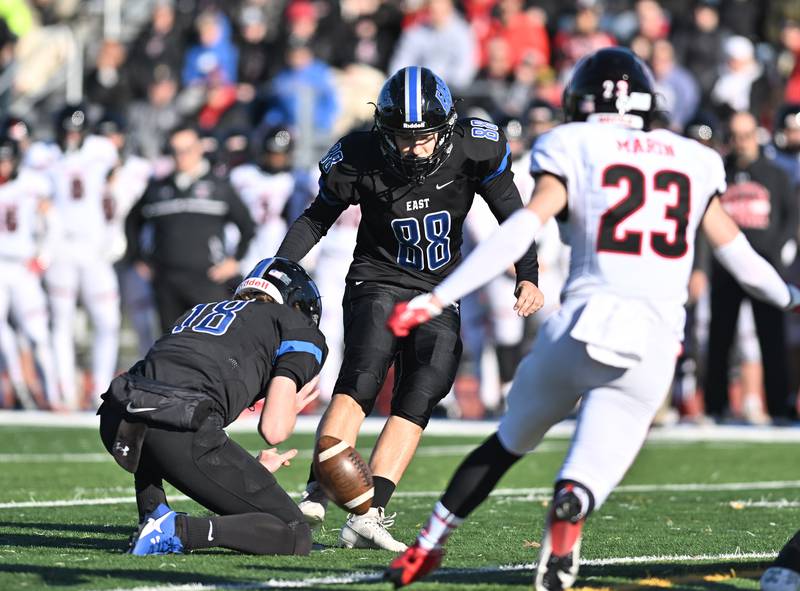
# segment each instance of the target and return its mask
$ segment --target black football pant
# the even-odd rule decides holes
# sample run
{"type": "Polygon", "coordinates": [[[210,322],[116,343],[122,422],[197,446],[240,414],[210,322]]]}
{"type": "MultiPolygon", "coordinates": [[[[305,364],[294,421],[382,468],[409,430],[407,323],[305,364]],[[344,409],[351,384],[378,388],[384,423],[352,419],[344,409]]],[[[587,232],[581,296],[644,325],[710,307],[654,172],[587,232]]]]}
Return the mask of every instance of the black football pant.
{"type": "MultiPolygon", "coordinates": [[[[730,352],[736,336],[738,315],[742,300],[748,296],[730,274],[718,264],[714,262],[711,277],[711,319],[710,323],[706,374],[704,387],[706,412],[711,415],[721,415],[727,405],[729,365],[730,352]]],[[[769,414],[774,418],[790,418],[793,414],[789,400],[788,355],[786,342],[785,313],[778,308],[755,299],[751,299],[757,334],[761,351],[767,405],[769,414]]]]}
{"type": "MultiPolygon", "coordinates": [[[[311,532],[296,504],[279,485],[274,476],[249,453],[229,438],[222,428],[222,417],[213,413],[197,432],[179,431],[149,427],[145,436],[140,463],[134,477],[140,521],[160,503],[168,503],[163,488],[164,480],[220,517],[203,518],[179,517],[178,534],[187,550],[218,546],[255,554],[292,554],[307,555],[311,548],[311,532]]],[[[101,413],[100,433],[107,451],[112,447],[121,415],[106,404],[101,413]]]]}
{"type": "Polygon", "coordinates": [[[159,268],[155,268],[153,280],[154,297],[159,316],[160,324],[163,333],[170,331],[174,325],[176,320],[188,310],[199,303],[217,302],[229,299],[233,296],[230,288],[225,284],[218,284],[210,280],[205,271],[174,270],[159,268]]]}

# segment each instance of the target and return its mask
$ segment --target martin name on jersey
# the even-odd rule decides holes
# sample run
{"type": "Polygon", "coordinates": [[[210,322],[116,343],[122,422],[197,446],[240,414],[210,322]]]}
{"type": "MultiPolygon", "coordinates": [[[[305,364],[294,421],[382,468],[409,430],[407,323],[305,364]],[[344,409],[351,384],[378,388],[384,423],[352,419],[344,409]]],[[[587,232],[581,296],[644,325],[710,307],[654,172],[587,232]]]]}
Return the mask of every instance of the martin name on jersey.
{"type": "Polygon", "coordinates": [[[716,152],[695,141],[662,129],[646,131],[599,123],[572,122],[553,129],[538,140],[531,154],[531,175],[550,173],[563,180],[568,192],[568,224],[566,236],[572,249],[569,275],[564,295],[587,296],[600,288],[622,296],[646,299],[682,335],[688,280],[692,267],[697,229],[712,197],[726,190],[724,163],[716,152]]]}

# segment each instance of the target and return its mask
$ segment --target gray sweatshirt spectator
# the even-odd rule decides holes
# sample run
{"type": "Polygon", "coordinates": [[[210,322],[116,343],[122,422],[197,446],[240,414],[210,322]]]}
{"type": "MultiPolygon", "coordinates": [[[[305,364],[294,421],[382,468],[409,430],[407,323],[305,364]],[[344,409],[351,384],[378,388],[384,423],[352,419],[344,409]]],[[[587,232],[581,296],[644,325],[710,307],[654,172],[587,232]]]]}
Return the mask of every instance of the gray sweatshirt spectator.
{"type": "Polygon", "coordinates": [[[428,21],[410,27],[402,33],[389,65],[390,75],[403,67],[414,65],[424,66],[436,72],[452,87],[463,89],[471,83],[476,73],[476,42],[470,26],[456,11],[452,0],[428,0],[428,21]]]}

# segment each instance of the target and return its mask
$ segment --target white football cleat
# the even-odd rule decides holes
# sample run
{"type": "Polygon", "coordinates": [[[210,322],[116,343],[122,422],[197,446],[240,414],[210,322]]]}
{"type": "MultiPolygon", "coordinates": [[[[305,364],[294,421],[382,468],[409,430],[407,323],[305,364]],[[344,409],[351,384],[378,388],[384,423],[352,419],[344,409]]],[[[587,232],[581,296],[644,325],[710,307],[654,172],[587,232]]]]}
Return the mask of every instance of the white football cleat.
{"type": "Polygon", "coordinates": [[[385,516],[383,507],[372,507],[363,515],[349,515],[347,520],[340,532],[339,540],[341,545],[346,548],[358,548],[381,549],[397,552],[403,552],[407,549],[407,545],[393,538],[387,529],[393,525],[396,513],[385,516]]]}
{"type": "Polygon", "coordinates": [[[763,574],[760,580],[760,589],[763,591],[800,591],[800,573],[784,567],[772,566],[767,569],[763,574]]]}
{"type": "Polygon", "coordinates": [[[308,484],[306,489],[302,494],[301,500],[298,506],[306,521],[312,529],[319,527],[324,522],[328,501],[327,497],[317,482],[313,481],[308,484]]]}

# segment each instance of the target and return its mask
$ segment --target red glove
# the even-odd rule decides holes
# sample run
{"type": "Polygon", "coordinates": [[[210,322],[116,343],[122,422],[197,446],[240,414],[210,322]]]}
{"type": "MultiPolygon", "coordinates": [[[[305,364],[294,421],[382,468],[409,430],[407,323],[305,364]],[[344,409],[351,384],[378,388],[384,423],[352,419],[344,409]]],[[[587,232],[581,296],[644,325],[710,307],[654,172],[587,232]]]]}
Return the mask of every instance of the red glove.
{"type": "Polygon", "coordinates": [[[42,276],[46,270],[46,266],[41,258],[35,257],[28,260],[26,264],[27,268],[32,272],[38,276],[42,276]]]}
{"type": "Polygon", "coordinates": [[[401,337],[408,336],[411,330],[417,326],[439,315],[443,309],[433,301],[433,294],[427,293],[418,296],[407,302],[403,302],[396,304],[392,313],[387,322],[387,325],[396,337],[401,337]]]}

